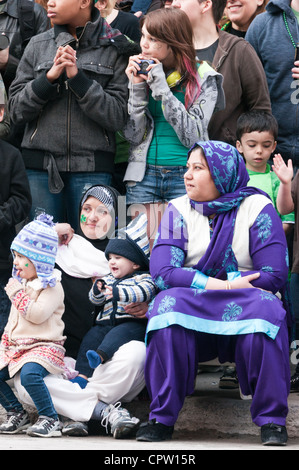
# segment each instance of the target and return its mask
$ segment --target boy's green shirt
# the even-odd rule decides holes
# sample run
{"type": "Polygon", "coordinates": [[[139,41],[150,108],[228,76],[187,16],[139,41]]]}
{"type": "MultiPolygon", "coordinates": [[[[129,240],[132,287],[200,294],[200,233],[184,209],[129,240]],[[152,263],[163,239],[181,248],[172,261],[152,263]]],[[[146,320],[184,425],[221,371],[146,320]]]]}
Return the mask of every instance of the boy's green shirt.
{"type": "Polygon", "coordinates": [[[268,163],[267,165],[265,173],[257,172],[247,169],[250,179],[248,183],[248,186],[256,187],[262,190],[267,193],[270,197],[273,203],[275,208],[281,219],[285,223],[294,223],[295,219],[294,212],[282,216],[278,211],[276,203],[278,191],[280,185],[280,181],[276,174],[270,169],[270,165],[268,163]]]}

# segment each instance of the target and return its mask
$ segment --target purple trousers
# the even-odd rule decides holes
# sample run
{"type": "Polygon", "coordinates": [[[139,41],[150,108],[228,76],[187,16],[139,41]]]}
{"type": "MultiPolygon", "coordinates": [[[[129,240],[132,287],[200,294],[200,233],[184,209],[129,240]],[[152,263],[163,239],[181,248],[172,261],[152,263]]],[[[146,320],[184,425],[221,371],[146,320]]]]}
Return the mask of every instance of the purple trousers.
{"type": "Polygon", "coordinates": [[[227,336],[213,335],[186,329],[176,325],[155,331],[151,334],[147,350],[145,368],[145,378],[151,401],[149,419],[153,418],[165,425],[171,426],[175,424],[184,402],[185,397],[193,393],[198,363],[214,359],[218,357],[221,362],[235,362],[240,386],[243,394],[252,396],[251,414],[253,422],[259,426],[273,422],[279,425],[285,425],[286,418],[288,411],[288,398],[290,383],[289,348],[287,325],[283,323],[275,339],[271,339],[263,333],[257,333],[245,335],[227,336]]]}

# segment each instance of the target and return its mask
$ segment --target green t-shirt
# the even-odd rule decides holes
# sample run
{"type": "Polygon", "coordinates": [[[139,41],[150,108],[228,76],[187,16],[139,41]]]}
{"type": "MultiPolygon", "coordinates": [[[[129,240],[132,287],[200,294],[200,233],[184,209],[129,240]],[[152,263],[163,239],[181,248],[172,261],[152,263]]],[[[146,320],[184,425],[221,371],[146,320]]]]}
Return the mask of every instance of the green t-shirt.
{"type": "MultiPolygon", "coordinates": [[[[147,164],[163,166],[186,166],[188,149],[180,142],[173,128],[166,120],[163,114],[161,101],[157,101],[153,99],[150,92],[148,108],[154,120],[154,134],[147,155],[147,164]]],[[[179,89],[176,88],[173,92],[174,96],[181,102],[184,104],[185,98],[185,89],[180,87],[179,89]]]]}
{"type": "Polygon", "coordinates": [[[296,18],[298,23],[299,23],[299,12],[295,10],[292,8],[292,10],[296,18]]]}
{"type": "Polygon", "coordinates": [[[256,172],[251,170],[247,170],[249,175],[250,179],[247,186],[252,186],[262,190],[269,195],[273,203],[275,208],[281,219],[285,223],[294,223],[295,219],[294,212],[284,215],[280,215],[277,209],[276,203],[278,190],[279,190],[280,181],[276,174],[272,171],[270,171],[270,166],[271,165],[267,164],[266,171],[265,173],[256,172]]]}
{"type": "Polygon", "coordinates": [[[124,138],[123,134],[119,131],[120,132],[116,132],[116,147],[115,160],[115,164],[126,162],[128,161],[129,153],[129,147],[130,145],[128,141],[124,138]]]}

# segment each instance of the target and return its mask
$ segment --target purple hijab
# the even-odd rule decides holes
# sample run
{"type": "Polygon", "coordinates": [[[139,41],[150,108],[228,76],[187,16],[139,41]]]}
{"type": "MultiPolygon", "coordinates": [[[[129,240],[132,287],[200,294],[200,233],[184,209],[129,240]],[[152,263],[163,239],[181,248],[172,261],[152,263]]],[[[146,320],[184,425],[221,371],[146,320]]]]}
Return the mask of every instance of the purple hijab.
{"type": "Polygon", "coordinates": [[[195,268],[207,275],[219,278],[226,278],[228,272],[237,271],[237,263],[232,248],[232,244],[235,222],[238,209],[244,198],[256,194],[262,194],[269,197],[265,192],[253,187],[247,186],[249,179],[248,173],[243,159],[235,147],[220,141],[199,141],[188,151],[188,158],[193,150],[198,146],[202,149],[206,159],[214,182],[217,189],[220,193],[220,197],[213,201],[203,202],[190,200],[191,206],[202,213],[206,216],[216,214],[213,220],[213,234],[211,241],[205,254],[194,267],[195,268]]]}

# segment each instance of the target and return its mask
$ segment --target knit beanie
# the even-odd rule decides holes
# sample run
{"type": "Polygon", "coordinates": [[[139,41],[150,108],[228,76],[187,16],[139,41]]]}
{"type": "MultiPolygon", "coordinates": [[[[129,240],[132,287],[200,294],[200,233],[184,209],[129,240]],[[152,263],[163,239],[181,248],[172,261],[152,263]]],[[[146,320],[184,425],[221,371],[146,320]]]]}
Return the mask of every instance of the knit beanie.
{"type": "Polygon", "coordinates": [[[127,227],[127,228],[119,230],[116,238],[109,240],[105,252],[106,259],[109,259],[109,255],[110,253],[122,256],[139,265],[141,271],[148,271],[149,267],[149,257],[150,253],[149,246],[149,242],[147,234],[147,218],[145,214],[141,214],[131,221],[127,227]]]}
{"type": "MultiPolygon", "coordinates": [[[[36,219],[25,226],[17,235],[13,241],[11,246],[11,250],[20,253],[30,260],[34,265],[36,270],[37,276],[41,282],[44,289],[48,286],[54,287],[56,283],[56,278],[53,273],[56,257],[58,245],[58,236],[54,228],[53,217],[44,213],[39,215],[36,219]]],[[[13,266],[12,276],[20,281],[22,280],[17,274],[16,266],[13,266]]]]}

